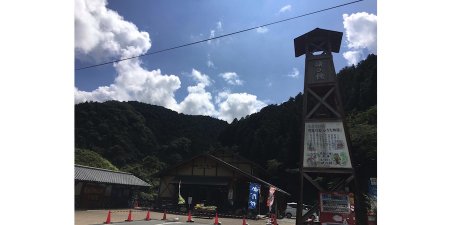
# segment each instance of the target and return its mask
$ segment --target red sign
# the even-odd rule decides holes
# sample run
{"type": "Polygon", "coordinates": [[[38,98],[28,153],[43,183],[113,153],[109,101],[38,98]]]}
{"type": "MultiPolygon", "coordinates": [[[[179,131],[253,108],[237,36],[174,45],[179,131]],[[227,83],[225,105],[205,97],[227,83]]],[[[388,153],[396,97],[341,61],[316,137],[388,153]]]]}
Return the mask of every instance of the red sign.
{"type": "Polygon", "coordinates": [[[353,193],[337,192],[321,192],[319,197],[320,203],[320,219],[319,219],[322,224],[331,224],[335,225],[344,224],[355,225],[356,223],[354,208],[354,197],[353,193]]]}

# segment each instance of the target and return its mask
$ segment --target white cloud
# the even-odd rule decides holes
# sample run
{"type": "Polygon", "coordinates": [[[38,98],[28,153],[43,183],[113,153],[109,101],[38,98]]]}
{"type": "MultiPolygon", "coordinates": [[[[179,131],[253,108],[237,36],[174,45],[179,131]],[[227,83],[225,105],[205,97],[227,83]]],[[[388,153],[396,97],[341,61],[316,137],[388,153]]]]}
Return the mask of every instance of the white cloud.
{"type": "Polygon", "coordinates": [[[215,68],[214,63],[209,59],[208,58],[207,65],[209,68],[215,68]]]}
{"type": "Polygon", "coordinates": [[[207,59],[207,66],[210,68],[215,68],[215,66],[212,60],[211,61],[211,57],[209,53],[207,56],[208,61],[207,59]]]}
{"type": "Polygon", "coordinates": [[[356,65],[361,59],[362,61],[362,52],[358,50],[359,51],[347,51],[343,53],[343,56],[347,61],[349,65],[356,65]]]}
{"type": "MultiPolygon", "coordinates": [[[[88,0],[90,1],[77,0],[75,4],[75,57],[79,59],[96,62],[110,58],[122,58],[139,55],[147,52],[151,45],[149,34],[146,32],[140,32],[135,25],[125,20],[115,12],[106,8],[106,1],[100,0],[88,0]]],[[[90,92],[82,91],[75,88],[75,103],[87,101],[97,101],[102,102],[108,100],[114,100],[125,101],[134,100],[152,104],[160,105],[177,111],[178,106],[173,93],[180,88],[180,79],[174,75],[163,75],[160,70],[148,71],[141,67],[140,59],[136,58],[134,59],[118,62],[113,65],[117,73],[114,83],[108,86],[102,86],[90,92]]]]}
{"type": "Polygon", "coordinates": [[[211,81],[208,75],[204,74],[202,74],[197,70],[193,69],[191,75],[194,79],[195,80],[200,83],[204,84],[205,86],[209,86],[211,83],[211,81]]]}
{"type": "Polygon", "coordinates": [[[351,50],[347,52],[344,52],[344,56],[347,60],[349,65],[355,64],[360,60],[368,53],[377,53],[377,16],[373,14],[369,14],[366,12],[359,12],[350,15],[346,14],[343,14],[343,24],[344,24],[347,47],[351,50]]]}
{"type": "Polygon", "coordinates": [[[212,101],[212,97],[210,93],[205,90],[206,85],[204,83],[200,83],[195,86],[191,86],[187,87],[189,95],[180,103],[179,108],[179,112],[192,115],[205,115],[217,117],[217,112],[212,101]]]}
{"type": "MultiPolygon", "coordinates": [[[[216,32],[220,32],[219,33],[223,31],[222,24],[221,20],[220,22],[219,20],[216,24],[216,25],[215,29],[210,30],[210,35],[209,37],[210,39],[215,37],[216,36],[216,32]]],[[[210,44],[211,44],[212,40],[208,40],[207,43],[210,44]]],[[[219,43],[219,41],[217,38],[216,43],[219,43]]]]}
{"type": "Polygon", "coordinates": [[[268,28],[264,26],[265,27],[260,27],[256,28],[256,32],[259,33],[266,33],[270,30],[268,28]]]}
{"type": "Polygon", "coordinates": [[[222,73],[218,75],[223,78],[228,84],[235,85],[242,85],[243,83],[243,81],[239,79],[239,76],[234,72],[225,72],[227,73],[222,73]]]}
{"type": "Polygon", "coordinates": [[[126,57],[138,55],[145,53],[152,46],[148,32],[140,32],[135,25],[125,20],[116,12],[106,8],[107,0],[75,0],[75,57],[80,60],[98,63],[118,57],[126,57]]]}
{"type": "Polygon", "coordinates": [[[123,61],[114,65],[118,75],[115,79],[114,83],[109,86],[100,87],[91,92],[75,90],[75,102],[77,103],[87,101],[96,101],[101,102],[109,100],[128,101],[133,100],[151,104],[159,105],[173,110],[177,110],[178,106],[174,96],[175,91],[179,89],[181,84],[180,79],[174,75],[163,75],[159,69],[158,70],[148,71],[142,68],[139,61],[135,59],[131,60],[123,61]]]}
{"type": "Polygon", "coordinates": [[[290,6],[292,5],[285,5],[287,6],[283,6],[279,11],[279,13],[284,13],[282,12],[290,11],[292,7],[290,6]]]}
{"type": "Polygon", "coordinates": [[[219,105],[219,119],[227,120],[230,124],[234,118],[240,118],[257,112],[267,105],[264,102],[257,100],[257,96],[246,93],[236,93],[220,92],[216,98],[216,102],[220,102],[219,105]]]}
{"type": "Polygon", "coordinates": [[[294,67],[291,73],[290,72],[287,76],[294,78],[298,78],[299,76],[299,70],[298,69],[294,67]]]}
{"type": "Polygon", "coordinates": [[[222,32],[223,31],[222,26],[222,22],[220,21],[219,20],[216,24],[216,30],[222,32]]]}
{"type": "MultiPolygon", "coordinates": [[[[215,36],[215,30],[211,30],[210,33],[209,39],[216,37],[215,36]]],[[[207,43],[210,44],[211,42],[211,40],[208,40],[207,43]]]]}

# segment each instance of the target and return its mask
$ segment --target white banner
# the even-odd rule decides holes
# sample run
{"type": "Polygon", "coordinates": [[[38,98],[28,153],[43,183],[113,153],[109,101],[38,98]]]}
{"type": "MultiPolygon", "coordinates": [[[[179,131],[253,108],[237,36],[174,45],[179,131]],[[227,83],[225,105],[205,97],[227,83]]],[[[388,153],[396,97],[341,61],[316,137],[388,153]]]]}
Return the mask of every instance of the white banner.
{"type": "Polygon", "coordinates": [[[342,122],[307,122],[305,125],[304,152],[304,157],[303,166],[310,168],[352,168],[350,160],[349,153],[344,130],[342,122]]]}

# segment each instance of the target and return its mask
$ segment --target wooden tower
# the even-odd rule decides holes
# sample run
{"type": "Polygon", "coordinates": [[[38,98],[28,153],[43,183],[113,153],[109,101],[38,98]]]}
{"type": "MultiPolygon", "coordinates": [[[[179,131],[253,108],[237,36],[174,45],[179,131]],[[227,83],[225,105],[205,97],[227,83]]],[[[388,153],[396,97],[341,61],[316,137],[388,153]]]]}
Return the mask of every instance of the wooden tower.
{"type": "MultiPolygon", "coordinates": [[[[334,65],[333,60],[332,52],[339,53],[343,33],[317,28],[294,39],[295,51],[296,58],[305,54],[305,74],[304,83],[303,106],[301,130],[301,145],[299,165],[300,173],[300,192],[297,210],[297,219],[296,224],[300,225],[318,208],[317,204],[306,214],[302,218],[303,190],[303,178],[312,183],[319,191],[324,192],[342,191],[346,185],[355,180],[355,172],[353,168],[348,132],[345,125],[345,117],[334,65]],[[339,178],[337,183],[332,187],[322,187],[313,177],[326,177],[339,178]]],[[[357,184],[353,186],[357,189],[357,184]]],[[[356,208],[358,208],[358,198],[356,208]]]]}

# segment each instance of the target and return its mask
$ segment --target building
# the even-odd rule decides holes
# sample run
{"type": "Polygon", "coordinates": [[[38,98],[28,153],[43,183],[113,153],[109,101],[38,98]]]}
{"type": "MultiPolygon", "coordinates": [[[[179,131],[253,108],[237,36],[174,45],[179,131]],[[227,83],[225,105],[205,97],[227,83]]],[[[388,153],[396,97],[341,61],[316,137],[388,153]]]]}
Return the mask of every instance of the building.
{"type": "Polygon", "coordinates": [[[286,197],[291,195],[290,194],[266,181],[268,175],[266,171],[255,163],[236,154],[228,152],[216,152],[201,154],[161,171],[158,175],[160,178],[160,186],[158,198],[158,202],[160,206],[177,204],[178,200],[178,192],[187,201],[192,196],[191,208],[198,203],[217,206],[219,212],[227,212],[237,214],[248,208],[249,186],[250,182],[261,184],[261,195],[259,199],[259,204],[257,208],[257,213],[265,213],[269,210],[266,206],[266,201],[269,190],[271,186],[276,188],[274,210],[277,204],[281,206],[286,203],[286,197]]]}
{"type": "Polygon", "coordinates": [[[129,173],[109,170],[85,166],[79,165],[75,165],[75,209],[121,208],[129,207],[133,200],[140,191],[146,191],[150,185],[137,177],[129,173]]]}

